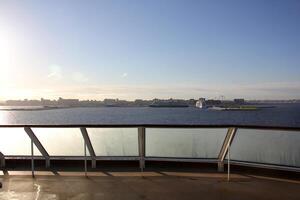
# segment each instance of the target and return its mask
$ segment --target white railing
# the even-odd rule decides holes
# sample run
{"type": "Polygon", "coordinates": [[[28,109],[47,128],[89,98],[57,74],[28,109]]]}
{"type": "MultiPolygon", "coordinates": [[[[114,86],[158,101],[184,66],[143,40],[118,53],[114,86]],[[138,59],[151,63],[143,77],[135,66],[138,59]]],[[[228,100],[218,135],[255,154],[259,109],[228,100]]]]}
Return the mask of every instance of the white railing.
{"type": "Polygon", "coordinates": [[[144,171],[146,161],[162,161],[195,162],[216,163],[218,167],[218,171],[223,172],[224,170],[224,166],[227,160],[228,180],[230,173],[230,163],[237,165],[242,165],[277,169],[293,171],[300,171],[300,168],[296,167],[275,165],[270,164],[235,161],[230,161],[230,147],[236,135],[236,133],[240,128],[245,129],[257,129],[293,131],[300,131],[300,128],[286,127],[277,127],[255,126],[219,125],[146,125],[142,125],[136,124],[138,125],[0,125],[0,128],[24,128],[24,133],[27,133],[31,141],[31,156],[9,155],[5,155],[0,151],[0,166],[5,169],[5,160],[10,159],[31,159],[31,164],[32,176],[34,176],[35,167],[33,161],[45,159],[46,168],[50,168],[51,164],[51,160],[63,159],[64,160],[84,160],[84,171],[87,172],[87,160],[91,160],[91,167],[96,169],[96,160],[134,160],[139,161],[139,166],[141,171],[144,171]],[[179,128],[177,129],[187,128],[191,129],[198,128],[226,128],[227,132],[219,153],[217,158],[210,159],[192,158],[157,157],[146,157],[146,140],[147,128],[179,128]],[[138,132],[138,156],[97,156],[94,150],[87,128],[137,128],[138,132]],[[84,148],[84,156],[51,156],[35,134],[32,128],[79,128],[84,142],[83,150],[84,148]],[[42,155],[40,156],[34,156],[34,144],[42,155]],[[89,156],[87,156],[87,151],[89,152],[89,156]]]}

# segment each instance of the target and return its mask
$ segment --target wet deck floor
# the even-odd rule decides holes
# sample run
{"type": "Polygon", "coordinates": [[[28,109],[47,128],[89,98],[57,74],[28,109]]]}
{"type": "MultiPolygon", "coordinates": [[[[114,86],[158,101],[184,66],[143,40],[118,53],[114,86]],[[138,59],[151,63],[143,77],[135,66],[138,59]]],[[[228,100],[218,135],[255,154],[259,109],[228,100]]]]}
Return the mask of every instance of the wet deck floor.
{"type": "Polygon", "coordinates": [[[3,188],[0,191],[0,200],[13,199],[31,200],[34,199],[70,199],[74,200],[81,199],[116,199],[129,200],[142,199],[157,200],[162,199],[166,200],[187,199],[227,200],[256,199],[270,199],[274,200],[279,199],[300,200],[300,181],[259,176],[232,174],[230,183],[226,179],[226,174],[214,173],[169,172],[90,172],[86,178],[82,172],[59,172],[55,173],[49,172],[37,172],[35,178],[32,178],[30,172],[18,171],[9,171],[4,175],[0,175],[0,180],[3,184],[3,188]]]}

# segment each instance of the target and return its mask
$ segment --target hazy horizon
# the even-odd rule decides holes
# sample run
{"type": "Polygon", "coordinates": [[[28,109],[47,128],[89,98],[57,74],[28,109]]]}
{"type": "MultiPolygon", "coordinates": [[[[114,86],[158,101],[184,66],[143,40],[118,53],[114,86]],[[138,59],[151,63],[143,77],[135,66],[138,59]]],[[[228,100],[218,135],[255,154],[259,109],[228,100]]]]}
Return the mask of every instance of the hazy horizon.
{"type": "Polygon", "coordinates": [[[160,1],[123,1],[119,0],[85,1],[77,0],[71,1],[0,0],[0,101],[11,99],[38,99],[42,97],[51,99],[64,98],[94,99],[115,98],[130,100],[139,99],[167,98],[196,99],[200,97],[217,98],[224,96],[226,100],[235,98],[276,100],[300,99],[300,1],[293,0],[239,1],[172,0],[160,1]]]}
{"type": "MultiPolygon", "coordinates": [[[[77,99],[80,101],[104,101],[105,99],[109,99],[131,101],[140,100],[151,101],[155,99],[167,100],[172,99],[177,100],[175,99],[182,100],[188,100],[192,99],[197,100],[201,98],[205,98],[207,100],[215,100],[228,101],[232,101],[236,99],[243,99],[246,101],[296,101],[300,101],[300,99],[246,99],[240,96],[232,99],[226,98],[224,96],[221,96],[212,98],[208,97],[188,98],[176,98],[172,97],[166,98],[157,98],[157,97],[145,99],[141,98],[129,99],[122,99],[116,98],[106,97],[102,99],[77,99]]],[[[59,100],[59,98],[66,99],[76,99],[78,98],[71,97],[67,98],[62,96],[61,97],[55,98],[48,98],[42,97],[38,98],[26,99],[28,98],[10,99],[6,99],[4,100],[0,99],[0,103],[4,103],[7,101],[25,101],[25,100],[29,101],[33,100],[34,101],[41,101],[41,99],[55,101],[59,100]]]]}

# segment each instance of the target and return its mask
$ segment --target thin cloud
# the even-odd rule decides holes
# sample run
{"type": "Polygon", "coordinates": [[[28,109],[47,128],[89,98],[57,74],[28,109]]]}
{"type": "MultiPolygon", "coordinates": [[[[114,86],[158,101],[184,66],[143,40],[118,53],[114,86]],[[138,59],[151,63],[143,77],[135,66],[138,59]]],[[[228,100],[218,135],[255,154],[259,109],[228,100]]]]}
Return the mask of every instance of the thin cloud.
{"type": "Polygon", "coordinates": [[[50,68],[50,73],[46,76],[50,79],[53,79],[58,80],[62,79],[63,75],[62,77],[62,68],[58,65],[52,65],[48,68],[50,68]]]}
{"type": "Polygon", "coordinates": [[[128,73],[124,72],[122,75],[123,78],[126,78],[128,75],[128,73]]]}
{"type": "Polygon", "coordinates": [[[59,65],[52,65],[49,67],[49,71],[50,71],[47,76],[48,79],[53,81],[53,80],[57,81],[59,80],[63,80],[66,82],[73,82],[83,83],[88,81],[89,80],[88,77],[81,72],[77,71],[73,72],[63,71],[63,67],[62,67],[59,65]]]}

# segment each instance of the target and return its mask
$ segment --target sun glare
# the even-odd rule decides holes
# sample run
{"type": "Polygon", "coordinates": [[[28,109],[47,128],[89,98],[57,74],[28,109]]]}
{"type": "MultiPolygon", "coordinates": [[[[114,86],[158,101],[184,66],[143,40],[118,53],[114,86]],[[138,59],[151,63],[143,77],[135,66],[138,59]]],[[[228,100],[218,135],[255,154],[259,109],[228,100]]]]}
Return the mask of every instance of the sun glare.
{"type": "Polygon", "coordinates": [[[16,91],[12,90],[12,86],[18,81],[14,79],[14,73],[18,73],[17,68],[17,64],[19,59],[18,56],[19,49],[18,48],[17,42],[17,38],[15,34],[4,27],[0,28],[0,99],[6,99],[9,97],[15,96],[16,95],[16,91]]]}
{"type": "Polygon", "coordinates": [[[8,80],[9,82],[9,77],[10,73],[15,67],[15,66],[17,59],[17,47],[16,42],[13,35],[8,33],[8,32],[1,29],[0,30],[0,77],[0,81],[1,85],[7,83],[8,80]]]}
{"type": "Polygon", "coordinates": [[[0,29],[0,55],[1,61],[0,59],[1,64],[1,68],[4,66],[9,67],[9,65],[13,64],[15,60],[15,58],[17,51],[16,39],[15,36],[7,31],[0,29]]]}

